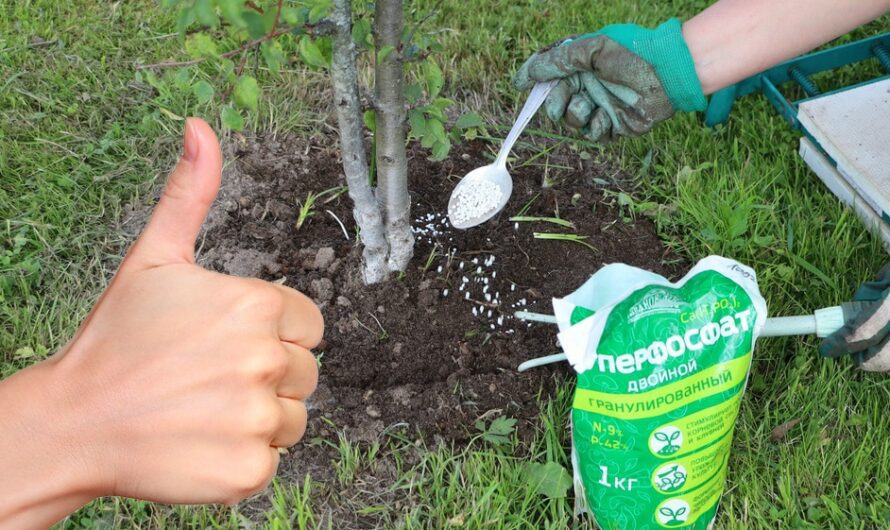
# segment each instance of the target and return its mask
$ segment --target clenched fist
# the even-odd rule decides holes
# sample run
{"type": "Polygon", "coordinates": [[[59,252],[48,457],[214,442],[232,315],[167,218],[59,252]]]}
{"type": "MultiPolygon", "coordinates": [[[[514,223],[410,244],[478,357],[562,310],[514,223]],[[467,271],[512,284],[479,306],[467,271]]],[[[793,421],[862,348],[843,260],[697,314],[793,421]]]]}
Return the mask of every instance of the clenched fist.
{"type": "Polygon", "coordinates": [[[310,350],[322,339],[323,317],[311,300],[295,290],[257,280],[231,277],[202,269],[194,263],[194,241],[219,187],[222,161],[218,141],[207,123],[191,118],[186,125],[184,151],[148,224],[125,259],[115,277],[70,343],[57,355],[0,383],[0,468],[4,469],[0,489],[0,527],[46,526],[95,496],[118,495],[168,503],[233,503],[265,487],[277,469],[280,448],[294,445],[305,431],[307,413],[303,401],[315,390],[318,366],[310,350]]]}

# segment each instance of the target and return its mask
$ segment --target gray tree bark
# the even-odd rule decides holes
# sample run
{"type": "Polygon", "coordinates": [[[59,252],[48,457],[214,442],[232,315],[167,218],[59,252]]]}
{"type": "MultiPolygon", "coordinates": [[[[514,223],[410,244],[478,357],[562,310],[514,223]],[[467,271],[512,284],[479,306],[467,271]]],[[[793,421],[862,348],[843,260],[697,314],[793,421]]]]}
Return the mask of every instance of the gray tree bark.
{"type": "Polygon", "coordinates": [[[401,38],[404,23],[402,0],[377,0],[375,10],[375,44],[378,52],[388,48],[393,50],[381,61],[377,61],[375,72],[375,94],[377,110],[377,153],[378,197],[384,217],[386,238],[389,244],[388,268],[392,271],[403,271],[413,255],[414,239],[410,224],[410,197],[408,193],[405,121],[406,117],[404,90],[403,58],[400,50],[401,38]]]}
{"type": "Polygon", "coordinates": [[[367,285],[384,280],[388,273],[387,259],[389,247],[384,232],[383,218],[374,193],[369,183],[369,170],[363,143],[363,128],[356,63],[356,48],[352,38],[352,23],[351,0],[334,0],[330,19],[335,25],[332,46],[333,50],[331,72],[337,119],[341,145],[341,154],[349,195],[353,202],[353,216],[359,228],[361,240],[364,246],[363,255],[363,279],[367,285]]]}

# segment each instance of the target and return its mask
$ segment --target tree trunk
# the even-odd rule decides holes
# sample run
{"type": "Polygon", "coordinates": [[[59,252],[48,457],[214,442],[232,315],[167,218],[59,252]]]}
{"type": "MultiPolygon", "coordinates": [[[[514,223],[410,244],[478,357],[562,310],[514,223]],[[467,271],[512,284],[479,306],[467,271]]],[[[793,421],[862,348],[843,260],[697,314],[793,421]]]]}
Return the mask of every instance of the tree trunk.
{"type": "Polygon", "coordinates": [[[392,271],[404,271],[413,254],[414,239],[410,224],[410,198],[407,187],[407,169],[405,124],[406,114],[403,84],[403,59],[400,48],[403,25],[403,0],[376,0],[375,18],[375,42],[378,58],[382,50],[391,50],[381,61],[377,61],[375,72],[375,94],[377,109],[376,122],[378,197],[384,217],[386,237],[389,244],[388,268],[392,271]]]}
{"type": "Polygon", "coordinates": [[[360,231],[360,235],[364,248],[363,278],[366,284],[376,283],[384,279],[388,273],[387,266],[388,245],[385,236],[381,212],[369,183],[369,169],[363,143],[363,128],[356,63],[356,49],[352,37],[352,23],[351,0],[334,0],[330,19],[336,25],[332,44],[333,50],[331,72],[341,146],[341,154],[349,195],[353,202],[353,215],[360,231]]]}

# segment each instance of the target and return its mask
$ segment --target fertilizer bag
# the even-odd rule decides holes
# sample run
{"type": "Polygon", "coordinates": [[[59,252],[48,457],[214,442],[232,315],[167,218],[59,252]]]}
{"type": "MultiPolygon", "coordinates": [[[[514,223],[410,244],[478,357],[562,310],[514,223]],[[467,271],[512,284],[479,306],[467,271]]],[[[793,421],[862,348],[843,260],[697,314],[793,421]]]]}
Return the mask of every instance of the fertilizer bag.
{"type": "Polygon", "coordinates": [[[712,525],[724,487],[734,425],[748,376],[755,341],[765,321],[767,311],[752,269],[724,257],[712,256],[699,261],[677,284],[656,274],[622,264],[606,265],[573,294],[553,302],[559,329],[559,341],[578,376],[572,411],[572,458],[578,510],[588,510],[604,530],[706,529],[712,525]]]}

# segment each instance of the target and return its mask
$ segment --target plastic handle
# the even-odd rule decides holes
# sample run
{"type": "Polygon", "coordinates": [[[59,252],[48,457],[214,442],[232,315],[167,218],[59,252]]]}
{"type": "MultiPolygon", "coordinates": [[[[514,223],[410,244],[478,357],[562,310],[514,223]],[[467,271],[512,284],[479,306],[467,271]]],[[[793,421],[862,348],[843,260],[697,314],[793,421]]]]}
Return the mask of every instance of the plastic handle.
{"type": "Polygon", "coordinates": [[[803,315],[801,316],[777,317],[765,319],[766,320],[759,337],[774,337],[815,334],[817,329],[817,324],[815,316],[811,315],[803,315]]]}
{"type": "Polygon", "coordinates": [[[506,160],[513,146],[523,131],[559,80],[553,80],[546,82],[537,84],[532,88],[526,101],[503,144],[502,145],[495,161],[495,165],[506,168],[506,160]]]}
{"type": "MultiPolygon", "coordinates": [[[[767,318],[758,337],[774,337],[815,334],[819,337],[825,337],[835,332],[859,313],[867,309],[871,304],[880,302],[849,302],[838,306],[827,307],[818,310],[812,315],[767,318]]],[[[518,371],[522,372],[532,368],[566,360],[565,352],[526,361],[519,365],[518,371]]],[[[521,320],[555,324],[557,319],[552,315],[520,311],[515,313],[516,318],[521,320]]]]}

